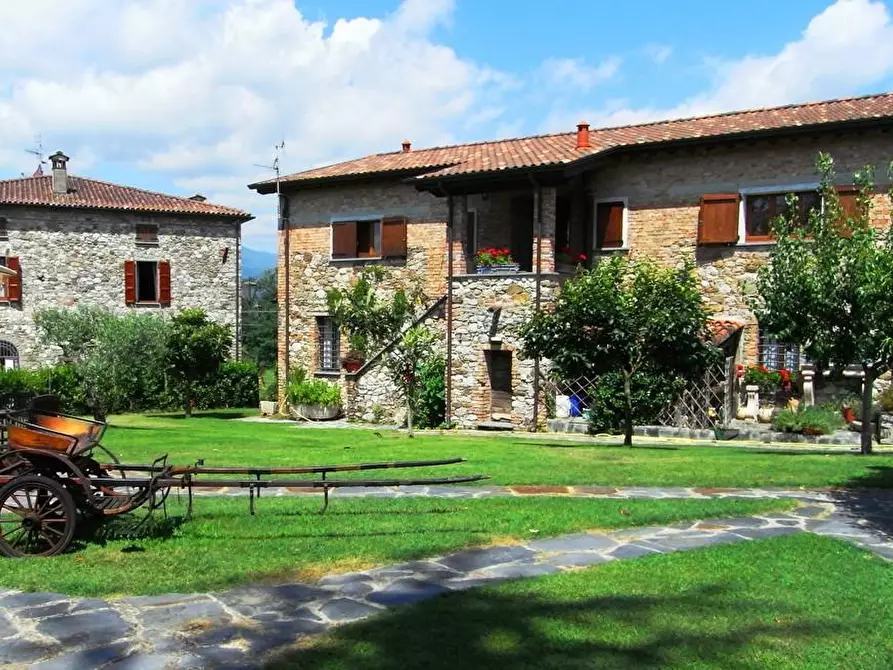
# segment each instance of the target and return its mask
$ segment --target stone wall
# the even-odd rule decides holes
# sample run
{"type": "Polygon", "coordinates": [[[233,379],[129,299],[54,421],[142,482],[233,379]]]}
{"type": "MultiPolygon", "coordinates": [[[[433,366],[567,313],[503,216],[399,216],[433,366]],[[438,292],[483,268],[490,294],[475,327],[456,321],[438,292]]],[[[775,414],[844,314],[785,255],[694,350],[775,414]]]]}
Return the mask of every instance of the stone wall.
{"type": "Polygon", "coordinates": [[[0,241],[0,255],[19,257],[22,275],[22,304],[0,303],[0,339],[8,340],[18,348],[22,367],[55,362],[56,353],[37,344],[37,332],[33,320],[34,313],[41,308],[97,305],[119,312],[135,308],[165,315],[189,307],[202,307],[213,320],[235,329],[238,299],[237,223],[206,217],[143,216],[135,214],[94,210],[2,206],[0,216],[7,218],[8,240],[0,241]],[[124,260],[166,260],[170,262],[172,302],[168,308],[155,305],[126,306],[124,300],[124,260]],[[136,245],[134,225],[138,223],[154,223],[159,225],[157,246],[136,245]]]}
{"type": "MultiPolygon", "coordinates": [[[[880,180],[886,173],[886,167],[893,158],[893,134],[878,132],[860,132],[799,139],[782,139],[703,148],[655,152],[611,161],[588,177],[588,189],[595,198],[628,197],[629,239],[630,254],[647,256],[666,264],[675,264],[687,256],[696,262],[704,296],[710,310],[717,315],[742,321],[746,326],[741,342],[743,362],[753,362],[757,356],[757,323],[748,303],[756,294],[756,271],[768,258],[769,245],[740,244],[730,247],[697,247],[699,200],[703,194],[736,192],[748,188],[818,183],[813,164],[819,151],[829,152],[834,158],[839,183],[852,182],[852,173],[867,164],[873,165],[880,180]]],[[[889,225],[890,207],[885,195],[876,195],[872,209],[872,222],[878,226],[889,225]]]]}

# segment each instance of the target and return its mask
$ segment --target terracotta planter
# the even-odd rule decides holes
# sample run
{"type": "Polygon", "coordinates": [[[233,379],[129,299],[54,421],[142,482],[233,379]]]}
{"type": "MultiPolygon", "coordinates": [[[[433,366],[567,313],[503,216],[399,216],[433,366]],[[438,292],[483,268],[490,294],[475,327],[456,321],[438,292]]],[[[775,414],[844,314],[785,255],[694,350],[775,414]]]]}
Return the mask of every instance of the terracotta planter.
{"type": "Polygon", "coordinates": [[[345,370],[349,373],[354,373],[361,369],[365,361],[357,360],[353,360],[344,363],[343,366],[345,370]]]}
{"type": "Polygon", "coordinates": [[[821,430],[813,428],[803,428],[802,433],[805,435],[815,436],[819,436],[825,434],[821,430]]]}
{"type": "Polygon", "coordinates": [[[844,418],[847,423],[851,423],[856,420],[854,409],[849,407],[843,407],[842,410],[842,414],[844,418]]]}

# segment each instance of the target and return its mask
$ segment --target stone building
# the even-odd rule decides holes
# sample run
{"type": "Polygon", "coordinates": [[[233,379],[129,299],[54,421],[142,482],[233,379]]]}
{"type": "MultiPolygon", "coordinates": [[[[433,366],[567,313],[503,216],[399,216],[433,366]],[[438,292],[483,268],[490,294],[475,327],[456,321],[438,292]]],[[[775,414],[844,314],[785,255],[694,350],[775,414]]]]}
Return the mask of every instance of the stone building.
{"type": "Polygon", "coordinates": [[[176,197],[68,174],[67,157],[59,151],[51,157],[52,174],[0,181],[0,263],[16,271],[16,276],[0,279],[0,356],[5,367],[32,366],[53,362],[54,353],[38,345],[33,313],[43,308],[99,305],[115,311],[144,310],[165,314],[189,307],[203,307],[212,319],[238,330],[240,226],[253,217],[244,212],[206,202],[202,196],[176,197]]]}
{"type": "MultiPolygon", "coordinates": [[[[503,421],[516,427],[542,422],[542,404],[534,401],[545,376],[545,363],[519,357],[518,327],[536,310],[546,307],[574,266],[562,262],[583,256],[586,267],[609,255],[647,256],[671,265],[686,257],[695,261],[706,301],[715,316],[714,329],[733,360],[796,368],[801,358],[796,346],[775,341],[761,331],[748,305],[755,291],[755,274],[773,244],[769,225],[791,191],[800,194],[804,206],[821,206],[813,163],[820,150],[834,155],[843,206],[853,206],[852,172],[870,163],[882,183],[893,154],[893,93],[596,130],[581,122],[574,132],[418,150],[406,141],[398,152],[372,155],[251,185],[258,193],[280,193],[279,276],[279,379],[295,364],[344,383],[349,415],[370,417],[372,412],[396,411],[393,392],[374,357],[356,375],[343,372],[339,361],[345,342],[326,313],[325,289],[347,284],[365,264],[386,265],[395,284],[416,276],[424,282],[432,307],[423,317],[445,331],[444,347],[448,357],[448,416],[462,428],[503,421]],[[509,248],[520,270],[510,275],[476,274],[475,250],[492,246],[509,248]]],[[[889,202],[879,194],[873,203],[872,218],[879,226],[889,223],[889,202]]]]}

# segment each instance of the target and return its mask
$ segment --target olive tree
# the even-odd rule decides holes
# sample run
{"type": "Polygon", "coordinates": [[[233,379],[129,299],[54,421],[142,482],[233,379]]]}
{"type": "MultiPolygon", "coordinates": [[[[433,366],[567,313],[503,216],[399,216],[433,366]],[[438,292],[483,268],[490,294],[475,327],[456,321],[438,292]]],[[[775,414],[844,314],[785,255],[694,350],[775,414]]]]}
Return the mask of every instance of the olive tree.
{"type": "Polygon", "coordinates": [[[521,329],[525,356],[537,356],[549,359],[556,373],[566,378],[577,378],[582,375],[620,378],[622,385],[622,408],[619,412],[624,434],[624,445],[631,446],[636,400],[648,386],[658,393],[682,380],[698,378],[719,355],[707,327],[708,315],[704,308],[692,264],[688,261],[676,268],[663,268],[648,260],[630,260],[619,256],[605,260],[592,269],[580,272],[564,284],[552,310],[539,312],[521,329]]]}
{"type": "MultiPolygon", "coordinates": [[[[759,297],[753,305],[761,326],[782,340],[799,344],[806,355],[821,368],[832,364],[840,368],[855,363],[861,364],[863,375],[861,452],[866,454],[872,451],[871,415],[873,382],[893,365],[893,236],[890,226],[883,230],[872,227],[870,219],[874,182],[873,168],[867,167],[853,175],[856,194],[843,204],[835,184],[835,174],[832,156],[821,152],[816,160],[823,205],[802,216],[795,195],[789,195],[786,211],[772,224],[776,242],[770,253],[768,262],[758,273],[759,297]]],[[[888,196],[893,201],[893,188],[888,196]]]]}
{"type": "Polygon", "coordinates": [[[193,391],[195,384],[215,375],[228,356],[232,341],[229,329],[209,319],[201,308],[187,308],[171,318],[167,341],[167,362],[176,382],[181,395],[185,416],[190,417],[192,413],[193,391]]]}

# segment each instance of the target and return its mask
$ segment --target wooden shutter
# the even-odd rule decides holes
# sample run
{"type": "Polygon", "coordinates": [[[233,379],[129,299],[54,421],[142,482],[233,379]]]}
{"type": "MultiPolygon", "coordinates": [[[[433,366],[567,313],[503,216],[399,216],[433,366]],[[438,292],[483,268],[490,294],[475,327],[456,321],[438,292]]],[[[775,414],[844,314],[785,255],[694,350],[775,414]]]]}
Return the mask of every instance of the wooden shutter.
{"type": "Polygon", "coordinates": [[[702,196],[700,203],[700,209],[698,227],[698,245],[725,244],[735,244],[738,240],[738,229],[740,194],[710,194],[702,196]]]}
{"type": "Polygon", "coordinates": [[[405,258],[407,255],[407,217],[387,217],[382,220],[381,241],[382,250],[381,256],[385,258],[405,258]]]}
{"type": "Polygon", "coordinates": [[[624,204],[620,202],[597,203],[596,214],[596,236],[595,245],[597,249],[619,248],[623,246],[623,220],[624,204]]]}
{"type": "Polygon", "coordinates": [[[171,305],[171,287],[170,264],[168,261],[160,261],[157,268],[158,274],[158,279],[159,291],[158,295],[160,305],[171,305]]]}
{"type": "Polygon", "coordinates": [[[124,263],[124,283],[125,303],[129,305],[136,303],[136,263],[132,260],[126,260],[124,263]]]}
{"type": "Polygon", "coordinates": [[[841,227],[841,235],[847,237],[851,236],[852,230],[847,224],[847,218],[854,218],[858,215],[857,198],[859,192],[857,187],[853,186],[838,186],[836,190],[839,198],[840,204],[844,214],[843,219],[838,223],[841,227]]]}
{"type": "Polygon", "coordinates": [[[332,258],[355,258],[357,253],[356,240],[356,222],[341,222],[332,224],[332,258]]]}
{"type": "Polygon", "coordinates": [[[22,297],[21,268],[18,257],[6,257],[6,263],[8,268],[16,272],[16,276],[9,276],[7,279],[7,298],[9,302],[21,302],[22,297]]]}

